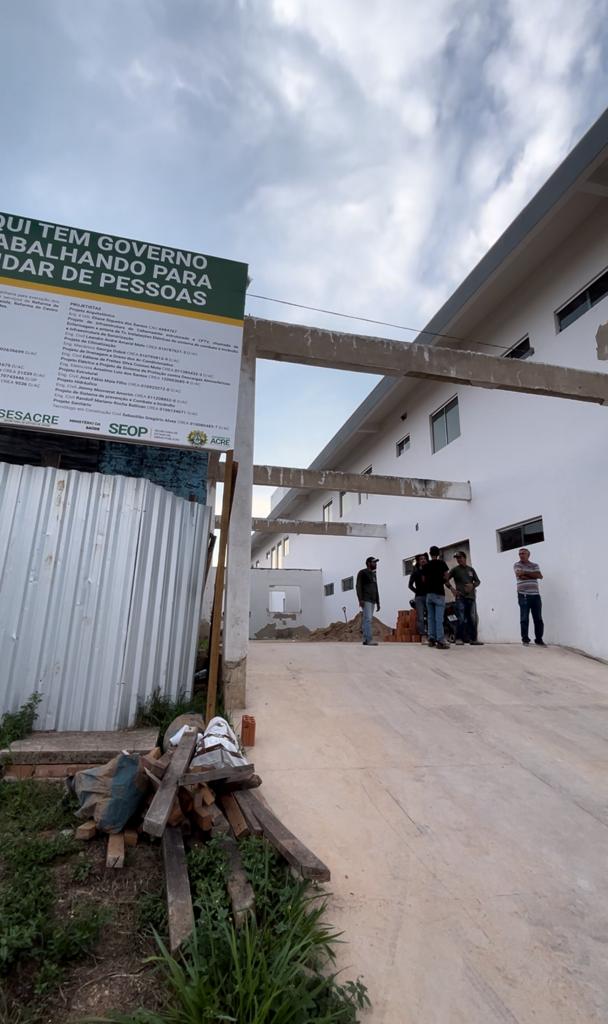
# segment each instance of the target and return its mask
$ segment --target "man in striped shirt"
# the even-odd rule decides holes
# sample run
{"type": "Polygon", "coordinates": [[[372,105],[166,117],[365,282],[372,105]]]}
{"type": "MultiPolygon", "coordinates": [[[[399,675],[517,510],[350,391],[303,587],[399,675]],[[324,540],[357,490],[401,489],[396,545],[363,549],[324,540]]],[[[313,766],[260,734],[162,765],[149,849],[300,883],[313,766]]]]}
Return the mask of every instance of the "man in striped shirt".
{"type": "Polygon", "coordinates": [[[539,565],[530,561],[530,553],[528,549],[523,548],[519,550],[519,561],[514,564],[514,570],[517,582],[517,590],[520,613],[520,622],[522,643],[527,646],[530,642],[529,633],[529,616],[531,611],[534,625],[536,645],[545,646],[543,638],[544,626],[542,615],[542,601],[539,590],[538,580],[543,578],[539,565]]]}

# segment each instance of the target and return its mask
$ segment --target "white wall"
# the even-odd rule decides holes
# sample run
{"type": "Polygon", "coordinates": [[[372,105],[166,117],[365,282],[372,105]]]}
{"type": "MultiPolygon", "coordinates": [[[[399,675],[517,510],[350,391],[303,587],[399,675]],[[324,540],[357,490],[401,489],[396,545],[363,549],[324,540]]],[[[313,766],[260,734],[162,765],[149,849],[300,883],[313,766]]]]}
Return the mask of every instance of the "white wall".
{"type": "Polygon", "coordinates": [[[322,572],[318,569],[250,569],[251,602],[250,607],[250,623],[249,636],[253,639],[259,631],[268,625],[275,625],[277,630],[291,629],[303,626],[313,630],[323,625],[322,590],[322,572]],[[268,591],[272,588],[276,591],[285,592],[291,597],[297,587],[299,601],[295,604],[288,602],[284,614],[271,610],[268,591]]]}
{"type": "MultiPolygon", "coordinates": [[[[517,551],[498,552],[496,529],[538,516],[544,519],[545,541],[532,548],[532,559],[540,563],[546,580],[541,584],[547,641],[576,647],[608,659],[608,633],[605,611],[608,606],[608,547],[606,537],[608,498],[608,409],[590,404],[436,383],[415,382],[403,406],[388,417],[382,429],[362,446],[356,457],[333,469],[359,472],[371,463],[375,473],[472,481],[472,503],[372,496],[358,504],[357,495],[349,495],[345,519],[388,524],[388,541],[292,536],[286,567],[322,566],[324,583],[335,582],[335,596],[323,600],[325,623],[337,619],[344,604],[350,616],[357,611],[356,595],[340,591],[340,579],[357,571],[369,553],[379,557],[378,577],[384,621],[393,624],[398,609],[406,607],[410,594],[401,569],[402,559],[424,549],[469,539],[472,561],[482,581],[478,596],[481,636],[486,641],[518,641],[519,628],[513,569],[517,551]],[[457,393],[462,436],[437,453],[431,450],[429,415],[457,393]],[[396,459],[395,442],[407,431],[411,436],[410,450],[396,459]],[[400,414],[407,411],[407,421],[401,423],[400,414]]],[[[474,348],[477,340],[508,348],[528,333],[537,361],[608,372],[608,366],[596,359],[595,334],[600,323],[608,321],[608,299],[603,300],[561,333],[556,333],[554,311],[608,266],[608,202],[605,211],[583,224],[564,247],[474,331],[467,347],[474,348]]],[[[328,494],[318,491],[298,514],[303,519],[319,519],[328,494]]],[[[267,536],[253,555],[264,566],[264,555],[275,539],[267,536]]],[[[479,351],[497,355],[501,349],[486,346],[479,351]]],[[[338,516],[338,496],[334,495],[334,513],[338,516]]]]}

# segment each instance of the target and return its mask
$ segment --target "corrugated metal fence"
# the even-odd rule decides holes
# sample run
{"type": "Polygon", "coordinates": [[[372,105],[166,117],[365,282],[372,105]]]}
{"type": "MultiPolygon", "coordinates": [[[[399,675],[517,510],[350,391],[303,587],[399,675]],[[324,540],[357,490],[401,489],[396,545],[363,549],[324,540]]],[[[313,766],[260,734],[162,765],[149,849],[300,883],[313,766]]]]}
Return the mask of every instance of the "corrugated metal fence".
{"type": "Polygon", "coordinates": [[[210,508],[183,499],[144,479],[0,463],[0,711],[14,710],[36,690],[43,694],[36,729],[93,730],[123,728],[133,723],[138,700],[145,700],[157,686],[170,697],[190,688],[194,666],[206,546],[211,522],[210,508]]]}

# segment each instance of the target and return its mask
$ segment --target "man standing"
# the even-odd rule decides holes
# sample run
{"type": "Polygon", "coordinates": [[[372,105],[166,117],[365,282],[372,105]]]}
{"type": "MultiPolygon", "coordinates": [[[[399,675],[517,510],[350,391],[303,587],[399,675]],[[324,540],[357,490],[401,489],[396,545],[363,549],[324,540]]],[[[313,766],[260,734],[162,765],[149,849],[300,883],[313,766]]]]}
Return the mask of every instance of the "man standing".
{"type": "Polygon", "coordinates": [[[416,556],[415,567],[409,578],[408,586],[413,592],[415,596],[415,604],[417,620],[417,630],[423,641],[426,637],[426,627],[425,620],[427,591],[424,576],[424,570],[429,561],[427,553],[423,553],[416,556]]]}
{"type": "Polygon", "coordinates": [[[471,645],[482,645],[477,636],[476,590],[480,583],[479,577],[472,566],[467,565],[467,557],[464,551],[455,552],[456,566],[449,571],[449,579],[454,581],[455,587],[450,587],[456,598],[456,610],[458,617],[457,635],[456,644],[461,645],[468,641],[471,645]]]}
{"type": "Polygon", "coordinates": [[[448,566],[439,556],[440,552],[437,546],[431,546],[430,551],[430,560],[424,569],[423,573],[427,591],[428,646],[443,649],[449,649],[449,644],[444,641],[445,588],[448,578],[448,566]]]}
{"type": "Polygon", "coordinates": [[[373,640],[372,625],[374,605],[379,612],[380,607],[376,573],[376,566],[379,560],[371,556],[366,559],[366,567],[358,572],[356,584],[356,590],[362,614],[363,645],[372,646],[378,646],[377,642],[373,640]]]}
{"type": "Polygon", "coordinates": [[[514,564],[514,570],[517,582],[517,590],[520,613],[520,622],[522,643],[527,646],[530,642],[529,633],[529,616],[531,611],[533,620],[535,633],[535,645],[546,646],[543,639],[544,627],[542,616],[542,601],[539,590],[538,580],[543,579],[539,564],[530,561],[530,553],[528,549],[522,547],[519,551],[519,561],[514,564]]]}

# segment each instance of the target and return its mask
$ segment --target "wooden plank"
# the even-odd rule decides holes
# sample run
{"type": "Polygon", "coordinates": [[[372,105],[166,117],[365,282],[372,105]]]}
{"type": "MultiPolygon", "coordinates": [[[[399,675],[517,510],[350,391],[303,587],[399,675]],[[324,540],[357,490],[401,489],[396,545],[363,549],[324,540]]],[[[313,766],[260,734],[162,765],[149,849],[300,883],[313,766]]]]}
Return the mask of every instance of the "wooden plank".
{"type": "Polygon", "coordinates": [[[200,787],[200,791],[204,804],[208,806],[215,802],[215,796],[213,792],[209,786],[204,782],[200,787]]]}
{"type": "Polygon", "coordinates": [[[263,833],[263,829],[252,808],[245,803],[247,802],[241,800],[242,791],[235,791],[233,795],[236,802],[247,823],[250,833],[257,836],[261,836],[263,833]]]}
{"type": "Polygon", "coordinates": [[[193,731],[183,735],[172,757],[171,762],[163,777],[146,814],[143,825],[144,831],[153,836],[160,837],[163,833],[172,809],[180,779],[184,773],[191,759],[195,747],[197,732],[193,731]]]}
{"type": "Polygon", "coordinates": [[[124,867],[125,851],[124,833],[110,834],[108,840],[106,862],[106,867],[119,869],[124,867]]]}
{"type": "Polygon", "coordinates": [[[211,808],[215,806],[215,800],[210,804],[205,803],[201,789],[198,789],[192,792],[193,802],[193,812],[197,823],[202,830],[209,831],[213,828],[214,816],[211,808]]]}
{"type": "Polygon", "coordinates": [[[236,839],[249,835],[249,829],[245,818],[233,795],[229,793],[218,795],[218,801],[231,827],[236,839]]]}
{"type": "Polygon", "coordinates": [[[254,765],[245,765],[241,767],[225,767],[213,769],[190,771],[181,776],[180,780],[180,784],[186,786],[196,785],[205,782],[223,780],[232,781],[243,780],[248,778],[254,774],[254,765]]]}
{"type": "Polygon", "coordinates": [[[241,809],[245,806],[251,810],[260,823],[265,837],[282,855],[289,864],[298,869],[304,878],[319,881],[330,881],[330,869],[282,824],[270,809],[266,807],[252,791],[244,791],[238,794],[238,802],[241,809]]]}
{"type": "Polygon", "coordinates": [[[182,834],[178,828],[165,828],[162,840],[168,918],[170,951],[173,955],[183,943],[189,939],[194,927],[194,918],[189,880],[182,834]]]}
{"type": "Polygon", "coordinates": [[[219,669],[220,639],[226,556],[231,509],[234,491],[235,471],[234,452],[231,450],[226,453],[226,460],[224,468],[225,478],[223,493],[218,560],[216,574],[209,649],[207,703],[206,707],[206,721],[208,722],[216,715],[217,688],[219,669]]]}
{"type": "Polygon", "coordinates": [[[255,898],[254,891],[243,867],[237,842],[232,838],[227,836],[221,843],[227,857],[227,867],[226,886],[230,897],[233,917],[236,928],[241,928],[249,914],[254,912],[255,906],[255,898]]]}
{"type": "Polygon", "coordinates": [[[129,847],[133,847],[137,846],[138,842],[138,833],[136,829],[125,829],[124,834],[125,845],[129,847]]]}
{"type": "Polygon", "coordinates": [[[77,827],[75,833],[75,839],[83,841],[89,841],[95,837],[97,831],[97,827],[95,821],[91,819],[91,820],[85,822],[77,827]]]}
{"type": "Polygon", "coordinates": [[[217,782],[223,792],[234,792],[243,789],[249,789],[258,788],[262,783],[261,777],[254,773],[250,775],[245,775],[235,780],[229,780],[217,782]]]}

